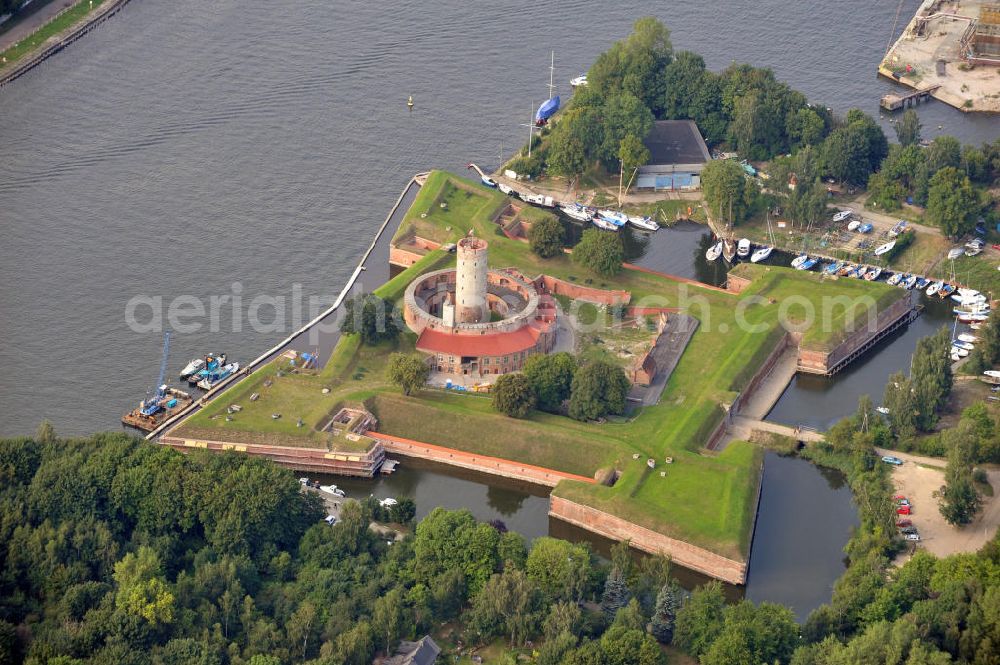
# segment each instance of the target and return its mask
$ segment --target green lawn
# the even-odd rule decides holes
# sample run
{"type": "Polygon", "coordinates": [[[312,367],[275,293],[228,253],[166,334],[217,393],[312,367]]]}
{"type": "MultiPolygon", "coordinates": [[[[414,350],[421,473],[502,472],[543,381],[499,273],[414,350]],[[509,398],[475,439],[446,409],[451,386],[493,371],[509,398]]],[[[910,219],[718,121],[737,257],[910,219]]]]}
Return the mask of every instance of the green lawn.
{"type": "MultiPolygon", "coordinates": [[[[283,407],[291,413],[299,399],[305,422],[313,428],[338,404],[364,402],[378,416],[382,432],[591,477],[600,469],[616,468],[621,476],[613,487],[564,481],[554,492],[623,517],[641,525],[734,558],[745,558],[762,456],[759,447],[736,441],[719,454],[703,449],[708,437],[725,416],[724,406],[733,402],[786,332],[778,322],[783,302],[795,297],[821,314],[826,296],[848,300],[833,309],[828,326],[814,326],[804,331],[804,343],[821,347],[839,340],[850,311],[866,309],[872,300],[882,308],[904,294],[896,288],[853,280],[832,280],[784,268],[746,265],[736,270],[754,281],[741,296],[628,269],[613,278],[601,277],[575,265],[566,255],[544,260],[532,254],[526,244],[496,235],[492,218],[504,203],[503,194],[439,172],[432,174],[405,219],[399,235],[414,231],[439,241],[456,240],[470,228],[490,242],[490,264],[495,267],[514,266],[530,277],[542,273],[599,287],[630,290],[633,305],[681,307],[701,324],[670,378],[659,404],[604,424],[584,423],[540,412],[518,421],[493,412],[488,398],[428,389],[406,398],[384,380],[384,362],[390,350],[412,351],[413,335],[404,336],[394,347],[362,347],[354,336],[344,337],[321,375],[273,384],[272,388],[288,392],[283,407]],[[649,471],[646,458],[658,460],[657,470],[649,471]],[[332,388],[328,395],[319,394],[322,386],[332,388]],[[670,465],[662,464],[667,455],[675,461],[670,465]]],[[[305,428],[296,428],[294,420],[270,421],[268,403],[257,414],[243,413],[233,423],[300,439],[303,445],[325,445],[305,428]]],[[[415,275],[454,262],[452,254],[432,253],[379,290],[384,297],[398,298],[415,275]]],[[[217,415],[240,394],[236,392],[224,402],[212,404],[184,427],[219,427],[217,415]]],[[[788,317],[798,323],[800,310],[790,308],[788,317]]],[[[245,395],[258,378],[238,387],[245,395]]],[[[591,307],[588,313],[597,316],[602,310],[591,307]]]]}
{"type": "Polygon", "coordinates": [[[15,45],[0,53],[0,72],[16,63],[20,59],[42,44],[47,39],[72,26],[92,11],[96,10],[105,0],[94,0],[92,6],[88,0],[80,0],[74,6],[58,15],[51,21],[43,26],[15,45]]]}

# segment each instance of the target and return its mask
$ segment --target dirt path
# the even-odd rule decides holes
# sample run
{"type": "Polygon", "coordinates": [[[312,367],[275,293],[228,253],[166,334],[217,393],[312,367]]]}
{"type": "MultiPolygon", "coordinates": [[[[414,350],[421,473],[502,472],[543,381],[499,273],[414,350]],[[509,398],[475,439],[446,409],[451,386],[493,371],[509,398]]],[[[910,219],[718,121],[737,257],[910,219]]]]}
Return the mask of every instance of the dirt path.
{"type": "MultiPolygon", "coordinates": [[[[944,483],[945,460],[918,456],[894,451],[880,450],[879,454],[892,455],[904,460],[904,464],[893,469],[892,478],[897,492],[907,497],[913,506],[913,513],[909,517],[921,535],[919,546],[940,557],[962,552],[975,552],[994,536],[1000,523],[1000,468],[988,469],[989,480],[995,491],[994,497],[984,497],[983,508],[972,523],[960,528],[948,524],[941,515],[938,506],[938,501],[933,495],[944,483]]],[[[902,564],[908,557],[900,557],[897,561],[902,564]]]]}
{"type": "Polygon", "coordinates": [[[34,9],[33,13],[18,17],[14,17],[7,23],[0,27],[0,52],[19,42],[55,17],[58,13],[74,4],[75,0],[52,0],[43,5],[43,0],[35,0],[28,6],[29,11],[34,9]],[[41,6],[37,9],[33,7],[36,3],[41,6]]]}

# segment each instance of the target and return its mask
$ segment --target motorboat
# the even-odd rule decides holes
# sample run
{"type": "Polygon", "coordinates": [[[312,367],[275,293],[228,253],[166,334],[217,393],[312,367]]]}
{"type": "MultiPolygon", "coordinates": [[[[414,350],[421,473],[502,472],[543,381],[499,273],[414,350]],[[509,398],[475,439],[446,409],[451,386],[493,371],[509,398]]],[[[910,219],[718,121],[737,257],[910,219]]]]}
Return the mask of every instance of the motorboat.
{"type": "Polygon", "coordinates": [[[210,373],[197,383],[198,387],[204,390],[211,390],[217,384],[238,371],[240,366],[238,362],[232,362],[210,373]]]}
{"type": "Polygon", "coordinates": [[[966,248],[964,251],[964,255],[968,257],[972,257],[976,256],[982,252],[982,248],[966,248]]]}
{"type": "Polygon", "coordinates": [[[956,247],[949,250],[947,257],[948,259],[953,260],[960,257],[964,254],[965,248],[961,247],[956,247]]]}
{"type": "Polygon", "coordinates": [[[876,411],[881,414],[886,415],[890,414],[889,413],[889,409],[888,408],[883,406],[878,406],[880,407],[876,407],[876,411]]]}
{"type": "Polygon", "coordinates": [[[516,191],[510,186],[504,183],[498,183],[497,188],[503,193],[509,196],[512,195],[516,195],[516,191]]]}
{"type": "Polygon", "coordinates": [[[845,277],[849,274],[856,268],[856,264],[847,263],[843,263],[837,272],[838,277],[839,276],[845,277]]]}
{"type": "Polygon", "coordinates": [[[903,285],[907,290],[911,290],[915,287],[917,283],[918,277],[914,275],[909,275],[904,281],[903,285]]]}
{"type": "Polygon", "coordinates": [[[483,175],[481,178],[481,182],[488,187],[494,188],[498,188],[498,183],[494,180],[488,176],[483,175]]]}
{"type": "Polygon", "coordinates": [[[956,293],[951,296],[952,300],[958,303],[962,306],[967,306],[965,307],[986,304],[987,300],[985,295],[980,294],[976,296],[963,296],[958,293],[956,293]]]}
{"type": "Polygon", "coordinates": [[[608,222],[613,224],[619,228],[626,225],[629,220],[628,216],[621,212],[607,209],[598,210],[597,216],[608,222]]]}
{"type": "Polygon", "coordinates": [[[556,207],[556,203],[552,197],[539,194],[520,194],[521,198],[528,203],[542,207],[551,208],[556,207]]]}
{"type": "Polygon", "coordinates": [[[969,313],[965,314],[959,314],[956,319],[961,323],[969,324],[986,322],[989,318],[988,314],[969,313]]]}
{"type": "Polygon", "coordinates": [[[973,344],[981,340],[977,336],[966,333],[962,333],[956,337],[961,341],[973,344]]]}
{"type": "Polygon", "coordinates": [[[951,350],[951,355],[954,360],[956,355],[958,360],[962,358],[968,356],[970,352],[969,350],[958,346],[952,345],[951,350]]]}
{"type": "Polygon", "coordinates": [[[335,496],[342,498],[346,497],[346,493],[335,485],[321,485],[319,489],[323,492],[335,496]]]}
{"type": "Polygon", "coordinates": [[[868,267],[864,265],[858,265],[855,269],[848,274],[848,276],[853,278],[860,279],[864,277],[868,270],[868,267]]]}
{"type": "Polygon", "coordinates": [[[390,497],[379,500],[380,507],[387,508],[397,505],[399,503],[395,498],[390,497]]]}
{"type": "Polygon", "coordinates": [[[598,228],[608,231],[617,232],[620,227],[616,224],[610,222],[599,216],[594,216],[591,221],[598,228]]]}
{"type": "Polygon", "coordinates": [[[206,363],[205,358],[196,358],[189,362],[181,371],[179,375],[179,379],[185,379],[201,370],[205,367],[206,363]]]}
{"type": "Polygon", "coordinates": [[[584,222],[589,222],[593,220],[593,215],[584,207],[577,205],[566,205],[559,208],[561,212],[573,219],[584,222]]]}
{"type": "Polygon", "coordinates": [[[752,263],[758,263],[768,259],[773,251],[773,247],[765,245],[754,251],[750,259],[752,263]]]}
{"type": "Polygon", "coordinates": [[[927,286],[930,282],[927,278],[919,277],[916,282],[915,287],[917,289],[923,291],[927,286]]]}
{"type": "Polygon", "coordinates": [[[805,263],[809,260],[809,256],[806,254],[802,254],[793,259],[790,266],[798,270],[802,270],[805,263]]]}
{"type": "Polygon", "coordinates": [[[842,210],[833,215],[833,222],[841,222],[847,219],[853,215],[853,210],[842,210]]]}
{"type": "Polygon", "coordinates": [[[901,220],[889,230],[888,234],[890,238],[895,238],[907,230],[907,223],[905,220],[901,220]]]}
{"type": "Polygon", "coordinates": [[[811,269],[818,263],[819,259],[815,258],[808,258],[802,265],[800,269],[806,271],[811,269]]]}
{"type": "Polygon", "coordinates": [[[957,288],[957,294],[963,297],[969,298],[973,298],[978,297],[984,295],[979,291],[974,289],[962,288],[957,288]]]}
{"type": "Polygon", "coordinates": [[[721,256],[723,248],[723,242],[719,241],[707,249],[705,257],[709,261],[715,261],[721,256]]]}
{"type": "Polygon", "coordinates": [[[961,349],[966,351],[970,351],[974,348],[973,344],[959,340],[953,340],[952,343],[953,348],[961,349]]]}
{"type": "Polygon", "coordinates": [[[983,372],[983,374],[992,378],[1000,378],[1000,370],[987,370],[983,372]]]}
{"type": "Polygon", "coordinates": [[[861,225],[861,220],[853,220],[848,224],[847,229],[849,231],[856,231],[861,225]]]}
{"type": "Polygon", "coordinates": [[[894,286],[898,285],[903,278],[904,277],[903,273],[895,273],[889,277],[887,281],[887,284],[894,286]]]}
{"type": "Polygon", "coordinates": [[[189,384],[195,385],[226,364],[226,354],[216,354],[205,357],[205,365],[201,368],[187,377],[189,384]]]}
{"type": "Polygon", "coordinates": [[[950,296],[957,288],[953,285],[945,283],[939,290],[937,295],[941,298],[944,299],[950,296]]]}
{"type": "Polygon", "coordinates": [[[864,279],[868,281],[875,281],[881,276],[882,272],[882,268],[877,266],[872,268],[865,274],[864,279]]]}
{"type": "Polygon", "coordinates": [[[752,247],[750,240],[746,238],[739,239],[737,246],[737,256],[740,258],[745,258],[749,256],[751,251],[752,247]]]}
{"type": "Polygon", "coordinates": [[[649,216],[628,216],[628,223],[637,228],[647,231],[657,231],[659,228],[659,224],[649,216]]]}
{"type": "Polygon", "coordinates": [[[839,270],[843,267],[843,262],[832,262],[824,267],[823,272],[828,275],[836,275],[839,270]]]}
{"type": "Polygon", "coordinates": [[[870,233],[873,229],[873,225],[869,222],[864,223],[858,228],[858,232],[862,234],[866,234],[870,233]]]}
{"type": "Polygon", "coordinates": [[[926,296],[932,296],[936,295],[943,286],[943,282],[937,281],[929,285],[926,290],[926,296]]]}
{"type": "Polygon", "coordinates": [[[953,308],[953,314],[957,316],[972,315],[979,314],[988,315],[991,309],[987,306],[977,306],[979,307],[963,308],[953,308]]]}
{"type": "Polygon", "coordinates": [[[574,87],[588,86],[588,78],[587,74],[583,74],[570,80],[570,86],[574,87]]]}
{"type": "Polygon", "coordinates": [[[877,247],[874,252],[875,256],[880,256],[885,254],[892,250],[895,246],[895,241],[893,240],[877,247]]]}

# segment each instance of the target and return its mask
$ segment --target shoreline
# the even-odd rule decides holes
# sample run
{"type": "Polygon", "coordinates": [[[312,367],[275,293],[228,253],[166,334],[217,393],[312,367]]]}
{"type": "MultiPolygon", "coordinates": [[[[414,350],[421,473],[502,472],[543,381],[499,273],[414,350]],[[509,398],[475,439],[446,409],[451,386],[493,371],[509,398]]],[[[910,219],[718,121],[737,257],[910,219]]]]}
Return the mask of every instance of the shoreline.
{"type": "MultiPolygon", "coordinates": [[[[61,32],[53,35],[12,63],[9,70],[4,67],[0,68],[0,89],[16,80],[81,38],[123,9],[132,0],[107,0],[78,21],[61,32]]],[[[79,5],[75,4],[50,18],[51,20],[43,24],[25,38],[27,39],[79,5]]]]}

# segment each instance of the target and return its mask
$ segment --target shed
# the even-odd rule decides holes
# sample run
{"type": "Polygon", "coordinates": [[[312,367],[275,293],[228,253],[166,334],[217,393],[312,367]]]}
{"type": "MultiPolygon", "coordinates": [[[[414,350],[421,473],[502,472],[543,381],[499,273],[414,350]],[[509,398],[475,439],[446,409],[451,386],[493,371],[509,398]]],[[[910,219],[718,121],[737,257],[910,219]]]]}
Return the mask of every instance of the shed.
{"type": "Polygon", "coordinates": [[[635,186],[640,189],[673,190],[692,190],[700,188],[700,174],[711,156],[696,124],[691,120],[664,120],[654,122],[652,129],[643,142],[651,154],[649,163],[639,168],[635,186]]]}

